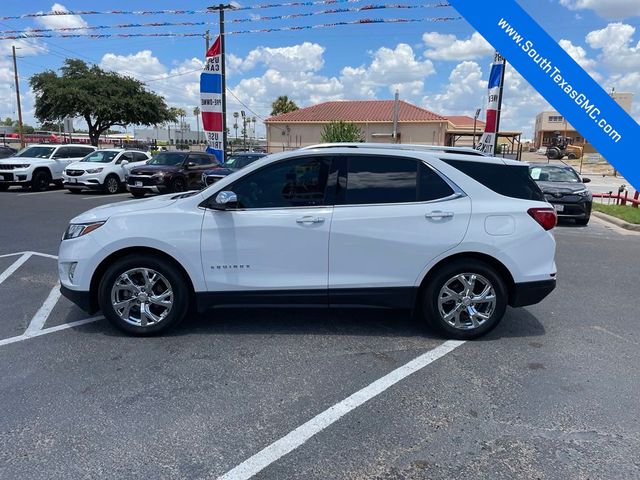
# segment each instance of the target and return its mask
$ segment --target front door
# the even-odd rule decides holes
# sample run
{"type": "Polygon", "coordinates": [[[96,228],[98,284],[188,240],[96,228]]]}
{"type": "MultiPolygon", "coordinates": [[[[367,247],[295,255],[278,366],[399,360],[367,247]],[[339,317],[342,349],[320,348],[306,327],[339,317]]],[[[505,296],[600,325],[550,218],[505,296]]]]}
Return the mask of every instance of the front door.
{"type": "Polygon", "coordinates": [[[325,303],[328,277],[328,247],[333,208],[326,195],[330,164],[326,157],[318,156],[312,157],[306,156],[270,164],[246,175],[223,189],[236,193],[239,207],[231,210],[206,210],[201,239],[202,260],[208,291],[217,293],[256,294],[269,291],[268,303],[325,303]],[[279,302],[275,290],[286,296],[279,302]]]}
{"type": "MultiPolygon", "coordinates": [[[[351,155],[342,159],[341,179],[347,185],[336,200],[330,238],[329,286],[331,303],[351,303],[369,293],[385,304],[387,294],[408,292],[408,299],[419,276],[429,262],[462,241],[470,219],[470,199],[459,193],[432,169],[418,159],[369,155],[351,155]]],[[[391,304],[387,306],[404,306],[391,304]]]]}

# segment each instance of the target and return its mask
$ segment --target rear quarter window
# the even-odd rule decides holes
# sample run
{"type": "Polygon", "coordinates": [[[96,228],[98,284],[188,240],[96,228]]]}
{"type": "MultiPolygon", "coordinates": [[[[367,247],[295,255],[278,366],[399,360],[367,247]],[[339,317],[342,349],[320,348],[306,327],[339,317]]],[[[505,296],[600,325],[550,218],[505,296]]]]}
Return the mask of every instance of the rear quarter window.
{"type": "Polygon", "coordinates": [[[530,176],[528,166],[524,165],[514,165],[494,164],[483,162],[443,159],[442,160],[446,163],[457,169],[485,186],[495,192],[504,196],[526,200],[545,201],[544,196],[536,183],[530,176]]]}

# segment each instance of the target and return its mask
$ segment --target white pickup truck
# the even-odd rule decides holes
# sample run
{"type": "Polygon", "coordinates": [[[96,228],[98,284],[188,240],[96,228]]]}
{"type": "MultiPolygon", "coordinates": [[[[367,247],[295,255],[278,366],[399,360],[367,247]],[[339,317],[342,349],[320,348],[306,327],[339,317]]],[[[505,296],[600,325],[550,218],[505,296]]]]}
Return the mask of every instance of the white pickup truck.
{"type": "Polygon", "coordinates": [[[97,149],[93,146],[69,144],[61,145],[43,144],[29,146],[11,157],[0,160],[0,191],[4,191],[14,184],[26,188],[31,187],[33,191],[42,191],[47,189],[51,183],[62,184],[62,174],[66,166],[83,158],[97,149]]]}

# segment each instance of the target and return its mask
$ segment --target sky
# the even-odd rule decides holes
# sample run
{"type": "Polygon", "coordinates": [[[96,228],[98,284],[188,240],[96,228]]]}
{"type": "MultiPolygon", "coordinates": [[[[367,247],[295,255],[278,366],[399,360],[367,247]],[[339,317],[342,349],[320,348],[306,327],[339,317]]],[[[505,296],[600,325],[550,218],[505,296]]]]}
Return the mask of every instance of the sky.
{"type": "MultiPolygon", "coordinates": [[[[494,49],[463,19],[439,22],[426,19],[460,16],[452,7],[377,10],[313,15],[299,18],[267,20],[263,17],[318,12],[338,8],[359,8],[371,2],[352,0],[348,3],[231,11],[226,13],[226,32],[351,21],[367,18],[423,20],[419,22],[355,25],[282,32],[231,34],[226,37],[228,104],[229,125],[233,125],[232,112],[242,110],[257,118],[258,135],[265,131],[260,119],[269,117],[272,101],[280,95],[287,95],[302,107],[329,100],[392,99],[396,89],[404,100],[443,115],[469,115],[486,104],[486,83],[494,49]]],[[[169,105],[184,108],[189,114],[187,120],[195,127],[193,108],[199,104],[199,76],[206,45],[203,37],[143,38],[122,39],[50,38],[23,40],[0,40],[0,117],[17,117],[10,46],[17,46],[24,123],[38,124],[33,115],[34,97],[28,86],[29,76],[48,69],[57,70],[67,58],[75,58],[140,79],[151,90],[163,96],[169,105]]],[[[604,89],[635,93],[633,117],[640,120],[640,0],[519,0],[521,4],[604,89]]],[[[0,21],[0,37],[5,31],[59,28],[83,28],[72,33],[96,33],[91,27],[150,22],[196,22],[204,25],[100,29],[97,33],[204,33],[208,28],[214,38],[218,31],[217,13],[145,15],[111,14],[53,16],[0,21]]],[[[181,2],[97,0],[89,3],[77,0],[47,1],[4,0],[0,16],[12,16],[38,12],[92,10],[100,12],[125,9],[129,11],[174,9],[205,10],[208,3],[186,0],[181,2]]],[[[506,72],[501,129],[523,131],[523,138],[532,138],[536,113],[550,107],[510,65],[506,72]]],[[[242,8],[266,2],[239,1],[242,8]]],[[[424,5],[428,3],[406,0],[403,5],[424,5]]],[[[283,4],[291,0],[269,0],[273,4],[283,4]]],[[[380,0],[375,5],[398,4],[380,0]]],[[[83,122],[78,119],[76,127],[83,128],[83,122]]]]}

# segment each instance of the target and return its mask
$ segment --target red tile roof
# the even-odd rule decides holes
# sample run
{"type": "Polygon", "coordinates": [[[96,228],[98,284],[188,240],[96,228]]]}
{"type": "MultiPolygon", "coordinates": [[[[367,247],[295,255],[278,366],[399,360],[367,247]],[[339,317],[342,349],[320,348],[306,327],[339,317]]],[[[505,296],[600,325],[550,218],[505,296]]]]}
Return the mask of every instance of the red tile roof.
{"type": "MultiPolygon", "coordinates": [[[[265,122],[319,122],[338,121],[361,122],[391,122],[394,100],[363,100],[361,101],[334,101],[322,103],[284,114],[268,118],[265,122]]],[[[400,101],[399,122],[413,122],[446,121],[445,117],[403,101],[400,101]]]]}
{"type": "MultiPolygon", "coordinates": [[[[446,116],[446,119],[456,127],[472,127],[474,123],[473,117],[467,116],[446,116]]],[[[477,127],[484,126],[485,122],[479,119],[478,119],[476,123],[477,127]]]]}

